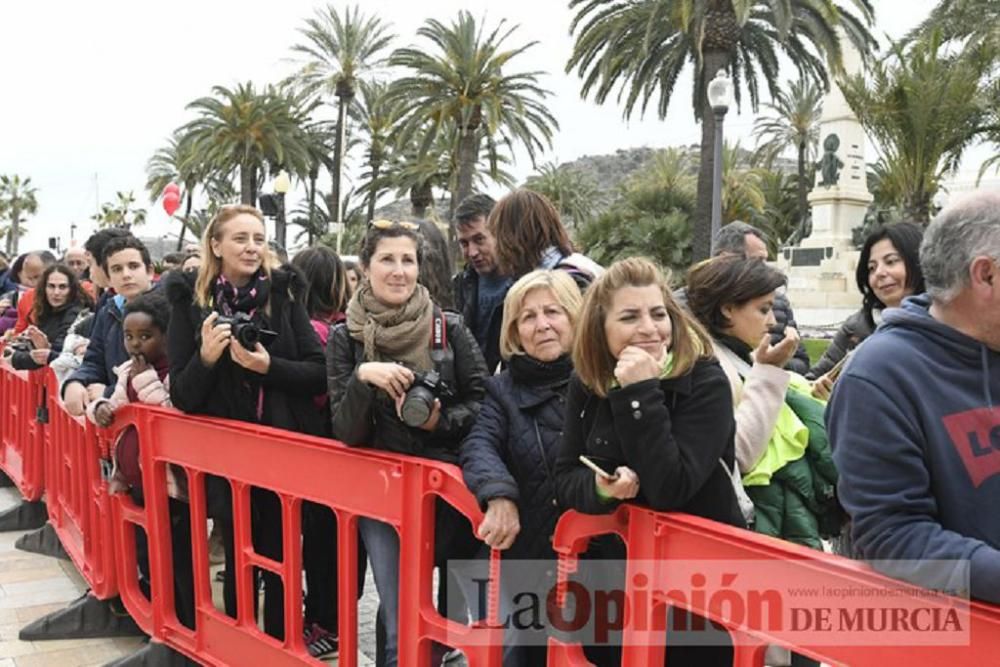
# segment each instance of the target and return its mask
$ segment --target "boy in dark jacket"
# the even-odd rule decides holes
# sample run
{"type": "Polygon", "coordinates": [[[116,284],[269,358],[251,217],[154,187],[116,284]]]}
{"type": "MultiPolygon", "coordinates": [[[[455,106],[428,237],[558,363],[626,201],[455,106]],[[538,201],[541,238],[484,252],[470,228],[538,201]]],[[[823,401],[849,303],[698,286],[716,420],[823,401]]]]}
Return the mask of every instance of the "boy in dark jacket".
{"type": "Polygon", "coordinates": [[[90,341],[81,366],[69,376],[61,391],[68,412],[75,416],[83,415],[87,402],[101,395],[109,396],[117,379],[113,369],[128,360],[129,356],[124,344],[122,326],[122,313],[126,303],[150,289],[153,275],[152,263],[148,250],[140,240],[131,236],[113,238],[105,248],[102,266],[116,295],[107,300],[95,316],[90,341]],[[100,386],[100,391],[89,388],[100,386]]]}

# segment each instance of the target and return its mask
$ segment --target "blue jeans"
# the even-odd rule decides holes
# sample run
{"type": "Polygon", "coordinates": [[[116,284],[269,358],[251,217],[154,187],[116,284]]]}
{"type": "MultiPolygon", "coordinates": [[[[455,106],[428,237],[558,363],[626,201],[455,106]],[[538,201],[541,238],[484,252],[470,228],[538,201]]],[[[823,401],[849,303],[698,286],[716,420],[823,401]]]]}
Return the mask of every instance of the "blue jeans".
{"type": "Polygon", "coordinates": [[[399,536],[391,525],[365,517],[358,517],[358,528],[367,551],[380,601],[379,614],[386,631],[385,658],[384,667],[397,667],[398,661],[399,551],[400,553],[399,536]]]}

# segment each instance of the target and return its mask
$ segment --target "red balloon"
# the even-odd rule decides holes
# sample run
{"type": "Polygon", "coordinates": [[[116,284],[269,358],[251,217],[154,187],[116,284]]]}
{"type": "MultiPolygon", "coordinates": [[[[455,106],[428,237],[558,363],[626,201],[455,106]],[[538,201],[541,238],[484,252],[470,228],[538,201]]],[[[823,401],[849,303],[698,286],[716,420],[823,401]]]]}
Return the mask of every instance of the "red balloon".
{"type": "Polygon", "coordinates": [[[179,186],[175,183],[170,183],[164,188],[163,193],[165,194],[176,193],[179,197],[180,191],[179,186]]]}
{"type": "Polygon", "coordinates": [[[172,216],[178,208],[180,203],[180,199],[178,194],[172,192],[166,194],[163,198],[163,207],[168,215],[172,216]]]}

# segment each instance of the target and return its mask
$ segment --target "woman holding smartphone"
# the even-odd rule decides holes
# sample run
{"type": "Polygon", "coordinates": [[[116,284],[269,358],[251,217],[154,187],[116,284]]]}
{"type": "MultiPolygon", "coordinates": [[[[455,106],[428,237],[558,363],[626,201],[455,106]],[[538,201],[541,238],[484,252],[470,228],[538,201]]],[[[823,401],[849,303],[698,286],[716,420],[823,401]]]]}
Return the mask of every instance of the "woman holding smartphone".
{"type": "MultiPolygon", "coordinates": [[[[554,473],[561,505],[591,514],[610,513],[623,501],[634,501],[660,511],[680,511],[741,527],[745,526],[729,473],[734,461],[734,422],[730,386],[719,364],[711,357],[712,343],[705,331],[678,306],[661,271],[647,259],[631,258],[614,264],[587,290],[573,351],[575,374],[568,389],[564,434],[554,473]],[[597,474],[579,460],[583,454],[612,476],[597,474]]],[[[672,646],[668,664],[731,665],[731,646],[672,646]]],[[[726,641],[724,633],[716,631],[708,642],[726,641]]],[[[611,546],[605,556],[619,558],[625,555],[611,546]]]]}

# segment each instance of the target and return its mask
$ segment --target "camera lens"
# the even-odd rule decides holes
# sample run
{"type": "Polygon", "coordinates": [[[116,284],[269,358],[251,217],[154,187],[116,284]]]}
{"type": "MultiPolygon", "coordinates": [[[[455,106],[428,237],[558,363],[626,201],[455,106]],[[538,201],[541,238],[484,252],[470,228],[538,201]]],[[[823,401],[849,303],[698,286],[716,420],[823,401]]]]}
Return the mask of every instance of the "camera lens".
{"type": "Polygon", "coordinates": [[[426,423],[429,418],[432,411],[435,398],[431,391],[424,387],[420,386],[416,386],[409,390],[405,397],[400,410],[401,417],[404,423],[412,427],[418,427],[426,423]]]}

